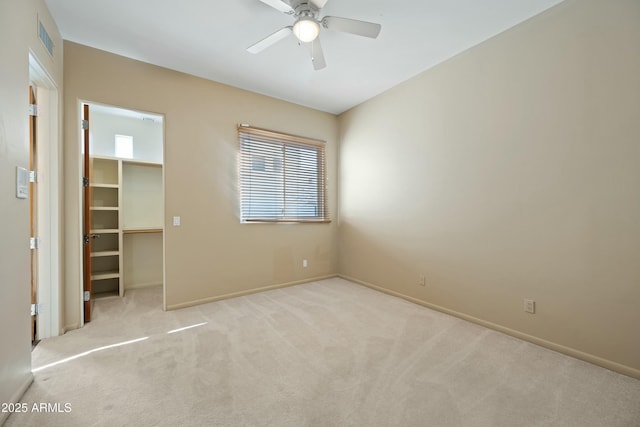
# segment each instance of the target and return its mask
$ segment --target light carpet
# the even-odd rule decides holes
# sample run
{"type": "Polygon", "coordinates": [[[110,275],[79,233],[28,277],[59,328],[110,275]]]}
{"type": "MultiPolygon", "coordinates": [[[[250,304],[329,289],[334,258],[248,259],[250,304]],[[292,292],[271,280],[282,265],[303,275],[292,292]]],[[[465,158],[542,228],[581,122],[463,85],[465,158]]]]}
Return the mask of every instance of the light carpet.
{"type": "Polygon", "coordinates": [[[640,381],[341,279],[335,278],[221,301],[170,312],[161,311],[161,288],[128,291],[125,297],[95,302],[95,320],[80,330],[42,341],[33,352],[34,382],[22,400],[29,406],[42,403],[57,404],[61,413],[31,412],[11,415],[5,426],[446,426],[640,426],[640,381]]]}

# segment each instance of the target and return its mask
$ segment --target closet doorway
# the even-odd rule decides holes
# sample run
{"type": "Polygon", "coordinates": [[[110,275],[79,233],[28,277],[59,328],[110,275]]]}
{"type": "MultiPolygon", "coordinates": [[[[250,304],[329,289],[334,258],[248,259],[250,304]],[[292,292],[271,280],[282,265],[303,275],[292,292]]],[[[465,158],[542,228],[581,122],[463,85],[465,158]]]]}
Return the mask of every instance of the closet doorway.
{"type": "Polygon", "coordinates": [[[88,102],[82,104],[84,177],[83,212],[84,255],[83,259],[84,277],[83,292],[84,322],[90,322],[94,316],[93,307],[95,300],[102,298],[122,298],[129,290],[164,286],[164,181],[163,177],[164,119],[161,115],[88,102]]]}

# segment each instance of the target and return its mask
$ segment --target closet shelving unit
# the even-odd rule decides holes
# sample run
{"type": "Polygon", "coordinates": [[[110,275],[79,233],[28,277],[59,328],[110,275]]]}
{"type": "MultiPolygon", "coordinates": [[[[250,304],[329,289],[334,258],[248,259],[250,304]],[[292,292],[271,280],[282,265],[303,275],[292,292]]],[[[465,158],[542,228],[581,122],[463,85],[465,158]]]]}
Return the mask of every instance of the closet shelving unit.
{"type": "MultiPolygon", "coordinates": [[[[91,276],[93,293],[96,298],[112,296],[123,296],[125,291],[124,258],[125,239],[129,239],[131,235],[156,235],[163,232],[162,194],[162,164],[159,163],[100,156],[92,156],[91,200],[92,228],[91,232],[92,244],[92,267],[91,276]]],[[[148,277],[150,274],[137,274],[141,277],[148,277]]]]}
{"type": "Polygon", "coordinates": [[[120,269],[122,260],[121,253],[120,223],[121,189],[121,162],[116,158],[92,157],[91,162],[92,177],[90,185],[91,189],[91,211],[92,227],[91,231],[92,245],[92,269],[91,273],[92,287],[95,297],[100,297],[116,295],[122,295],[120,269]]]}

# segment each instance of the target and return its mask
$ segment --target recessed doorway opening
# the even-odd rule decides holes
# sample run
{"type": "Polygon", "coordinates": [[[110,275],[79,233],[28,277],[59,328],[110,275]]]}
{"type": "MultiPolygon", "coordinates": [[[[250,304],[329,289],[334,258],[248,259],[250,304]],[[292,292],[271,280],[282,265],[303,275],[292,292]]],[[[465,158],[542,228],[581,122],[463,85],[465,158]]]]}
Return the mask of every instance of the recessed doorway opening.
{"type": "Polygon", "coordinates": [[[94,300],[102,298],[123,298],[128,290],[164,285],[164,118],[161,114],[143,112],[89,102],[82,102],[82,150],[84,174],[83,179],[83,285],[82,300],[83,322],[92,321],[94,300]]]}

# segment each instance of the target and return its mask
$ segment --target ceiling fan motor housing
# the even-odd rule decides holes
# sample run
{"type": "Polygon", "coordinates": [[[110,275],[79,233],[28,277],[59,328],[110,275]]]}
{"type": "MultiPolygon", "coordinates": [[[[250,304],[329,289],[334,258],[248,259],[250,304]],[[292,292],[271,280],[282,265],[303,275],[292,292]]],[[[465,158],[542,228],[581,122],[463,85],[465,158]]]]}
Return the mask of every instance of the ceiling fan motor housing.
{"type": "Polygon", "coordinates": [[[297,18],[306,17],[312,18],[317,21],[319,11],[313,3],[304,0],[292,5],[294,12],[294,16],[299,17],[297,18]]]}

